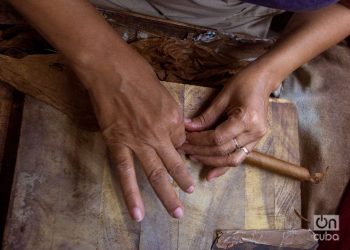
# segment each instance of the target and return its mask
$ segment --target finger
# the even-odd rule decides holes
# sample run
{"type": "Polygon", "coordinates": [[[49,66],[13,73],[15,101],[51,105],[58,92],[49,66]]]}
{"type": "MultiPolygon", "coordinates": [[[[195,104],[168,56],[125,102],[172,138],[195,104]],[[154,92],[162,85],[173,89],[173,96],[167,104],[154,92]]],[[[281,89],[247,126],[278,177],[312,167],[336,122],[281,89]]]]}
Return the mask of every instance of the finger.
{"type": "Polygon", "coordinates": [[[168,172],[173,178],[182,190],[187,191],[185,192],[192,193],[194,190],[194,181],[193,179],[186,168],[184,162],[179,154],[174,147],[169,141],[168,143],[157,148],[157,152],[159,156],[163,162],[168,172]]]}
{"type": "Polygon", "coordinates": [[[257,138],[257,136],[247,133],[243,133],[236,138],[237,144],[236,143],[233,139],[222,145],[216,146],[202,146],[194,145],[187,143],[183,144],[179,149],[180,150],[186,154],[194,155],[215,156],[224,156],[234,152],[236,150],[238,145],[245,145],[255,141],[261,138],[257,138]]]}
{"type": "Polygon", "coordinates": [[[121,186],[123,196],[130,214],[133,219],[139,222],[144,218],[144,206],[142,200],[137,182],[133,159],[131,150],[127,147],[121,144],[115,144],[110,147],[110,151],[113,163],[115,164],[115,166],[121,186]]]}
{"type": "Polygon", "coordinates": [[[186,140],[186,135],[184,126],[182,126],[178,128],[171,134],[171,141],[175,148],[177,148],[181,147],[186,140]]]}
{"type": "MultiPolygon", "coordinates": [[[[198,161],[204,164],[205,165],[215,167],[225,167],[230,166],[232,167],[237,166],[242,163],[245,158],[248,155],[241,149],[225,156],[209,156],[195,155],[191,155],[190,158],[198,161]]],[[[254,147],[257,142],[252,143],[245,146],[248,150],[250,152],[254,147]]]]}
{"type": "Polygon", "coordinates": [[[212,127],[224,111],[227,105],[228,98],[223,94],[225,92],[220,92],[218,96],[215,98],[211,104],[208,109],[198,116],[192,119],[186,118],[185,121],[185,126],[186,130],[191,131],[201,131],[208,128],[212,127]]]}
{"type": "Polygon", "coordinates": [[[148,147],[136,151],[137,156],[142,164],[143,168],[148,179],[151,185],[162,203],[170,215],[176,218],[180,218],[184,215],[183,207],[169,180],[168,173],[162,162],[156,152],[152,148],[148,147]]]}
{"type": "Polygon", "coordinates": [[[253,133],[249,132],[245,132],[236,137],[236,140],[239,146],[246,145],[250,144],[251,143],[255,142],[261,139],[261,136],[259,136],[253,133]]]}
{"type": "Polygon", "coordinates": [[[214,167],[225,167],[227,166],[234,167],[238,165],[239,165],[239,160],[241,156],[241,154],[240,149],[239,151],[231,153],[231,154],[224,156],[209,156],[195,155],[191,155],[189,159],[196,160],[207,166],[214,167]]]}
{"type": "Polygon", "coordinates": [[[213,182],[216,178],[221,176],[225,174],[230,168],[231,167],[218,167],[216,168],[212,168],[212,169],[208,171],[207,175],[207,179],[209,182],[213,182]]]}
{"type": "Polygon", "coordinates": [[[195,155],[218,156],[222,156],[227,155],[235,151],[237,147],[233,139],[222,145],[216,146],[202,146],[194,145],[187,143],[183,144],[179,149],[186,153],[186,154],[195,155]]]}
{"type": "Polygon", "coordinates": [[[219,146],[224,144],[230,141],[237,136],[245,131],[245,126],[243,122],[238,122],[238,123],[234,120],[228,119],[217,127],[215,130],[211,130],[199,132],[188,132],[186,135],[187,141],[191,144],[195,145],[212,146],[219,146]]]}

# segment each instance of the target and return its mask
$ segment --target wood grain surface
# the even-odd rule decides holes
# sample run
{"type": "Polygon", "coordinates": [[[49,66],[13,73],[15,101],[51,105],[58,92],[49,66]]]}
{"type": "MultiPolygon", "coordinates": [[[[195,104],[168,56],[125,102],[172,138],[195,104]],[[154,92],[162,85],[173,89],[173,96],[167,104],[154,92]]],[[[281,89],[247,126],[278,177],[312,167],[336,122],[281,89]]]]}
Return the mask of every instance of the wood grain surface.
{"type": "MultiPolygon", "coordinates": [[[[197,182],[195,191],[192,195],[184,193],[173,183],[185,207],[185,217],[180,220],[170,218],[155,195],[143,174],[141,168],[137,165],[137,175],[146,210],[145,219],[139,224],[130,219],[120,192],[119,184],[114,175],[113,165],[109,162],[105,145],[99,132],[88,131],[77,127],[67,116],[54,108],[27,96],[24,110],[20,145],[19,149],[10,209],[3,244],[3,249],[210,249],[217,230],[228,229],[283,229],[300,228],[300,220],[293,209],[300,211],[300,185],[298,181],[275,175],[262,170],[245,165],[234,168],[213,183],[209,183],[202,179],[203,167],[186,159],[186,165],[197,182]]],[[[293,163],[299,163],[298,119],[293,104],[282,101],[271,101],[269,113],[270,130],[258,145],[258,151],[270,154],[293,163]]],[[[168,89],[183,107],[185,116],[193,116],[206,106],[215,93],[213,89],[187,85],[164,83],[168,89]]]]}

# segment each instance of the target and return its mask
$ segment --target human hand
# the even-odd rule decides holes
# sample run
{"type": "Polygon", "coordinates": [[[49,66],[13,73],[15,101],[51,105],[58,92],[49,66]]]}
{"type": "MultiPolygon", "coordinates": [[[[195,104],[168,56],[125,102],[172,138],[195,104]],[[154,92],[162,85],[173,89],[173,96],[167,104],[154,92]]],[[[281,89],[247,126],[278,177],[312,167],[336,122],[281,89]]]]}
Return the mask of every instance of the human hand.
{"type": "Polygon", "coordinates": [[[272,79],[264,72],[252,67],[248,67],[239,74],[230,80],[223,88],[207,110],[197,117],[193,119],[185,119],[185,126],[187,131],[187,143],[183,144],[181,148],[186,154],[189,154],[191,159],[203,163],[204,165],[212,167],[207,174],[207,180],[211,181],[215,178],[222,175],[231,167],[239,165],[252,150],[258,142],[265,134],[267,130],[267,116],[269,100],[269,96],[272,91],[272,79]],[[223,122],[214,128],[212,127],[217,124],[220,117],[226,118],[223,122]]]}
{"type": "Polygon", "coordinates": [[[103,58],[101,62],[96,61],[93,65],[86,67],[76,67],[78,75],[88,90],[90,95],[99,124],[108,147],[117,172],[126,204],[133,219],[140,222],[145,215],[144,207],[137,182],[133,158],[133,154],[137,156],[150,183],[169,214],[178,219],[184,214],[183,207],[172,186],[168,174],[175,180],[182,190],[191,193],[194,189],[194,181],[186,169],[183,161],[176,149],[182,145],[185,140],[185,131],[183,119],[178,105],[166,89],[161,85],[151,67],[146,61],[126,44],[124,48],[119,48],[117,56],[112,53],[110,58],[103,58]]]}

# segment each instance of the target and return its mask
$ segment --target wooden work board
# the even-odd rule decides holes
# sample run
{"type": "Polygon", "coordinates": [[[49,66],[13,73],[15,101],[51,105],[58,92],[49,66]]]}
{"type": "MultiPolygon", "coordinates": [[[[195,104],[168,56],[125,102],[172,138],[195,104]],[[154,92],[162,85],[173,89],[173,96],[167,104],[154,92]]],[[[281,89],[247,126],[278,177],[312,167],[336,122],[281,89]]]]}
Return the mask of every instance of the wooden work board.
{"type": "MultiPolygon", "coordinates": [[[[136,223],[130,219],[121,195],[118,181],[115,179],[113,167],[109,163],[106,148],[100,133],[88,131],[79,128],[64,114],[50,106],[27,96],[24,107],[21,134],[11,200],[3,244],[4,249],[168,249],[210,249],[217,231],[221,229],[284,229],[301,228],[300,219],[293,210],[301,211],[300,182],[284,177],[275,175],[251,166],[243,165],[232,169],[213,183],[201,179],[201,166],[186,159],[186,164],[196,181],[196,191],[192,194],[186,194],[174,185],[184,205],[186,215],[180,220],[172,219],[166,212],[152,190],[140,167],[137,167],[137,176],[143,199],[145,203],[146,215],[142,223],[136,223]]],[[[257,150],[294,163],[299,164],[298,120],[295,107],[287,101],[270,101],[269,118],[270,130],[258,145],[257,150]]],[[[170,83],[163,83],[183,108],[185,116],[192,116],[204,107],[215,93],[212,89],[195,86],[170,83]]]]}

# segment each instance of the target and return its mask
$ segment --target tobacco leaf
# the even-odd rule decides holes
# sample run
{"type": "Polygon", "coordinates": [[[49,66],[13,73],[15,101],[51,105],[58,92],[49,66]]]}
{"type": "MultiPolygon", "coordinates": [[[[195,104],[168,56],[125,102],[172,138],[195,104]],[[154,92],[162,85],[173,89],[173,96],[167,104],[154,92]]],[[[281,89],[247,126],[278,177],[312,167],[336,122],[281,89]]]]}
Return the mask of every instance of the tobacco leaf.
{"type": "Polygon", "coordinates": [[[235,35],[227,36],[216,34],[214,38],[209,41],[204,41],[193,38],[182,39],[165,37],[145,39],[131,43],[134,48],[152,65],[160,80],[184,83],[211,87],[221,85],[247,65],[269,49],[273,45],[274,40],[259,39],[241,35],[235,35]]]}

